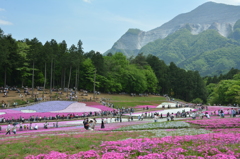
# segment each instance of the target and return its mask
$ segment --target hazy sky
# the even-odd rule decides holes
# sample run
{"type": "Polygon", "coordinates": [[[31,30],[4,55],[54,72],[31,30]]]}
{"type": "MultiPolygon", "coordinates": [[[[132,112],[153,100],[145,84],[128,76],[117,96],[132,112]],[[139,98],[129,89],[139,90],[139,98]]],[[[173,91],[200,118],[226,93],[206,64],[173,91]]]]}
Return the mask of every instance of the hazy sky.
{"type": "MultiPolygon", "coordinates": [[[[31,39],[35,37],[44,44],[48,40],[55,39],[58,43],[65,39],[69,47],[73,44],[77,44],[78,40],[82,40],[83,46],[85,52],[92,50],[101,52],[102,53],[110,49],[115,42],[130,28],[137,28],[144,31],[148,31],[160,26],[173,18],[179,14],[188,12],[194,9],[198,6],[208,1],[209,0],[0,0],[0,27],[4,32],[6,34],[12,34],[12,37],[18,40],[22,40],[26,38],[31,39]]],[[[214,2],[230,4],[236,5],[240,5],[240,0],[213,0],[214,2]]]]}

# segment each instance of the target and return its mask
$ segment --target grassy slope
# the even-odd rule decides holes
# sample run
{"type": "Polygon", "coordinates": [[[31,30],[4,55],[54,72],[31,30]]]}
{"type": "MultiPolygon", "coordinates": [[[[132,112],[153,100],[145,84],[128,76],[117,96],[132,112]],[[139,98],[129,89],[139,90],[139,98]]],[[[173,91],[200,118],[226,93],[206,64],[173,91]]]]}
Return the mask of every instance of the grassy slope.
{"type": "Polygon", "coordinates": [[[128,95],[104,95],[104,98],[109,99],[110,99],[109,102],[114,104],[115,107],[133,107],[139,105],[158,105],[165,101],[166,99],[165,97],[159,96],[153,96],[143,97],[135,96],[137,97],[132,97],[128,95]]]}

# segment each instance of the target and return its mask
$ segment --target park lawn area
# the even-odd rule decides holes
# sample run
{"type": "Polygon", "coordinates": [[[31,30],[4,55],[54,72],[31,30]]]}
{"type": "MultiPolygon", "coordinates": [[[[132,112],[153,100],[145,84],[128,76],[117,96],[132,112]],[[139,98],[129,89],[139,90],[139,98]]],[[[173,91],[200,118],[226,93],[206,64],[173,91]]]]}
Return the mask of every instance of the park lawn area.
{"type": "Polygon", "coordinates": [[[138,105],[158,105],[162,103],[163,102],[110,102],[114,104],[115,108],[119,108],[126,107],[124,108],[129,107],[134,107],[138,105]]]}
{"type": "Polygon", "coordinates": [[[135,96],[137,97],[132,97],[128,95],[104,95],[104,98],[109,99],[110,99],[109,102],[115,104],[113,105],[117,107],[115,108],[122,107],[134,107],[138,105],[158,105],[167,100],[165,99],[167,98],[160,96],[153,96],[143,97],[135,96]]]}
{"type": "Polygon", "coordinates": [[[0,147],[1,151],[0,154],[1,158],[7,158],[14,159],[18,158],[21,159],[28,155],[32,155],[45,154],[49,153],[50,151],[67,152],[68,154],[72,154],[77,153],[81,151],[86,151],[90,150],[95,147],[97,147],[104,141],[113,141],[122,140],[128,138],[136,138],[140,136],[141,132],[123,132],[125,133],[119,132],[99,132],[89,131],[82,133],[70,131],[71,132],[63,132],[63,134],[56,132],[49,132],[42,135],[37,134],[27,135],[20,138],[12,138],[0,140],[0,147]]]}
{"type": "Polygon", "coordinates": [[[112,101],[121,101],[136,102],[138,101],[141,102],[139,101],[144,102],[151,102],[162,101],[166,100],[166,98],[161,96],[153,96],[143,97],[135,96],[137,97],[132,97],[128,95],[115,95],[117,96],[113,95],[105,95],[107,99],[109,96],[111,102],[112,101]]]}

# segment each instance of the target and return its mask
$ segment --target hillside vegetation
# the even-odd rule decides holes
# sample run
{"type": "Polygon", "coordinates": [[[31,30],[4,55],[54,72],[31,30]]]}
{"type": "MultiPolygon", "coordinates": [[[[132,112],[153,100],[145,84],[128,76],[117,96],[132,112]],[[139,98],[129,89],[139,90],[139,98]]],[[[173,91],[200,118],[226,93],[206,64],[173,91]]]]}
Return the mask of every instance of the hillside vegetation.
{"type": "Polygon", "coordinates": [[[240,68],[240,43],[239,39],[240,32],[239,21],[235,24],[234,31],[229,38],[224,37],[219,34],[216,30],[207,30],[197,35],[192,34],[188,27],[180,30],[170,35],[164,39],[160,39],[150,43],[144,46],[140,51],[145,55],[152,54],[164,60],[168,64],[172,62],[176,63],[180,67],[189,70],[195,70],[199,71],[201,75],[213,75],[221,73],[225,73],[232,67],[236,68],[240,68]]]}

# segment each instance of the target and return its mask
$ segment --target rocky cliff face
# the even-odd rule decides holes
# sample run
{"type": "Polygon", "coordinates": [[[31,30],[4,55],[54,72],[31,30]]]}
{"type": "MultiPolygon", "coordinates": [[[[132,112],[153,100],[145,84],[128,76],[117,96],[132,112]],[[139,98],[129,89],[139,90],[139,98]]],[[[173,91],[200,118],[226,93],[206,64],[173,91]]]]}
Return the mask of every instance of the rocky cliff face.
{"type": "Polygon", "coordinates": [[[181,14],[177,16],[168,22],[159,27],[149,31],[145,32],[138,29],[130,29],[115,43],[111,49],[106,52],[106,53],[110,52],[114,53],[120,51],[126,54],[127,56],[136,55],[141,48],[148,43],[154,41],[158,39],[162,39],[182,28],[187,27],[190,29],[192,34],[198,34],[206,30],[211,29],[217,30],[221,35],[227,37],[232,31],[235,23],[240,17],[240,6],[236,6],[221,4],[212,2],[208,2],[198,7],[192,11],[187,13],[181,14]]]}

